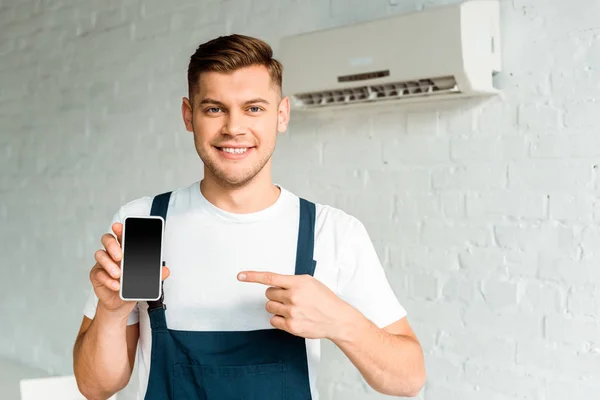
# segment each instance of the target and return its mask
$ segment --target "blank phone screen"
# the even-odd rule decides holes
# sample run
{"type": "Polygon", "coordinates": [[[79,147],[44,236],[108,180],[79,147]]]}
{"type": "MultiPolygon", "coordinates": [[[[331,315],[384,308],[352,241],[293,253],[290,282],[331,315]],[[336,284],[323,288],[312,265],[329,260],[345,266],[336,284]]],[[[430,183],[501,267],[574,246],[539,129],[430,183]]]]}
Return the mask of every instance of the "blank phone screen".
{"type": "Polygon", "coordinates": [[[125,220],[123,246],[122,291],[123,298],[130,299],[155,299],[159,297],[160,292],[161,252],[161,242],[163,226],[162,220],[155,218],[134,218],[130,217],[125,220]]]}

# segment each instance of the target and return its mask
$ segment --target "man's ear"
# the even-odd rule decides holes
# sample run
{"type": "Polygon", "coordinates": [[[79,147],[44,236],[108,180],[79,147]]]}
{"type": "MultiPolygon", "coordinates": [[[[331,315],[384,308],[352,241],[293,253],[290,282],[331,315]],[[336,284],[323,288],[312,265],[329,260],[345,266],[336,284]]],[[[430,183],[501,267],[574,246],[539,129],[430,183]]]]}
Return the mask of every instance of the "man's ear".
{"type": "Polygon", "coordinates": [[[290,116],[290,104],[289,97],[285,97],[280,101],[278,109],[278,127],[277,129],[279,133],[286,132],[289,122],[290,116]]]}
{"type": "Polygon", "coordinates": [[[184,122],[187,131],[192,132],[193,132],[193,107],[191,102],[188,98],[184,97],[182,101],[182,115],[184,122]]]}

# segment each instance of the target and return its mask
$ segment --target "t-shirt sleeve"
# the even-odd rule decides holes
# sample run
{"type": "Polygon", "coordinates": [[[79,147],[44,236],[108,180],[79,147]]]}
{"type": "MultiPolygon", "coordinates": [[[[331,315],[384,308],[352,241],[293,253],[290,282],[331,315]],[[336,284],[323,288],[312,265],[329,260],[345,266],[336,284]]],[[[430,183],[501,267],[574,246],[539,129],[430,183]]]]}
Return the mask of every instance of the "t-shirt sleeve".
{"type": "MultiPolygon", "coordinates": [[[[91,283],[88,278],[89,288],[90,288],[87,300],[83,309],[84,315],[91,319],[93,319],[95,315],[98,301],[98,299],[91,285],[91,283]]],[[[129,315],[127,325],[132,325],[139,322],[139,311],[137,303],[133,310],[129,315]]],[[[107,232],[111,234],[116,237],[112,229],[112,225],[117,222],[122,222],[122,214],[120,209],[114,216],[108,228],[107,232]]]]}
{"type": "Polygon", "coordinates": [[[363,224],[357,218],[352,218],[350,225],[340,249],[338,260],[339,264],[338,291],[340,298],[359,310],[362,314],[380,328],[387,326],[406,316],[407,312],[400,303],[387,278],[382,265],[367,231],[363,224]]]}

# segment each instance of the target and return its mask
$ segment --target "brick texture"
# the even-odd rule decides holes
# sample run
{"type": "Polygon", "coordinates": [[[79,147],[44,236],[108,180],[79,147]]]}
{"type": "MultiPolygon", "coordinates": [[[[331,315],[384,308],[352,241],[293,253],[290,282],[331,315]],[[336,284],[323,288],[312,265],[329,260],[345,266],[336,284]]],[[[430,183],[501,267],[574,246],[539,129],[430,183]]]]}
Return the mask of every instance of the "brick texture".
{"type": "MultiPolygon", "coordinates": [[[[600,232],[599,120],[600,44],[598,21],[600,2],[593,0],[501,0],[504,71],[495,78],[503,95],[485,103],[465,102],[465,106],[414,112],[395,106],[326,114],[320,118],[294,115],[288,133],[280,137],[275,157],[274,180],[302,196],[343,208],[363,220],[385,265],[387,275],[422,340],[429,372],[429,382],[418,398],[426,400],[485,399],[585,400],[598,397],[600,369],[600,232]]],[[[323,0],[210,0],[204,1],[114,0],[83,2],[72,0],[0,0],[0,245],[4,283],[0,305],[0,355],[58,374],[71,374],[71,352],[89,285],[88,276],[102,234],[116,209],[127,200],[189,183],[201,177],[202,166],[180,118],[180,100],[186,93],[185,73],[189,56],[199,43],[218,35],[236,32],[259,36],[277,48],[280,37],[445,4],[456,0],[357,1],[323,0]]],[[[362,384],[346,357],[333,346],[325,345],[319,389],[324,399],[364,400],[386,398],[362,384]]]]}

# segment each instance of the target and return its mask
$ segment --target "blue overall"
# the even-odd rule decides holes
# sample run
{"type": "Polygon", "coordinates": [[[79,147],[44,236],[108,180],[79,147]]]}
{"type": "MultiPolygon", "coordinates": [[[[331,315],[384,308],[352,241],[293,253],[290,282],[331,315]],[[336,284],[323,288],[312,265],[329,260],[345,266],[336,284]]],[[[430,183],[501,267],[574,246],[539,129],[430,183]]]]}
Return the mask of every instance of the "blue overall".
{"type": "MultiPolygon", "coordinates": [[[[151,361],[149,378],[145,400],[187,399],[220,400],[306,400],[311,398],[305,339],[275,328],[249,331],[185,331],[168,329],[165,316],[164,290],[160,300],[147,302],[152,334],[151,361]]],[[[295,269],[295,275],[306,274],[313,275],[316,263],[313,259],[314,241],[315,207],[313,203],[300,198],[300,218],[295,269]]],[[[171,191],[155,196],[150,215],[160,215],[166,220],[171,191]]]]}

